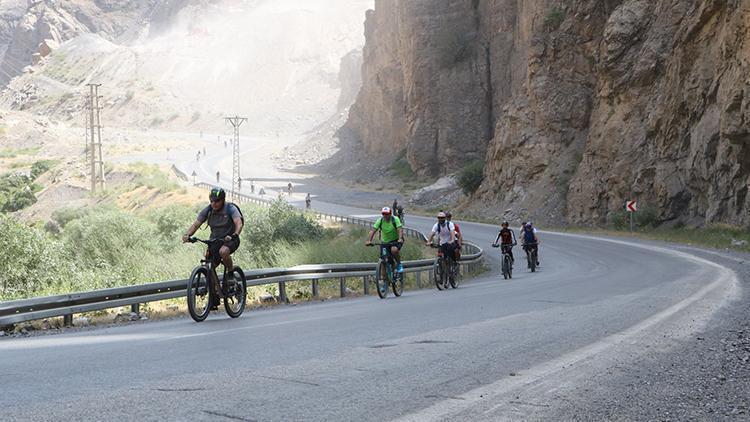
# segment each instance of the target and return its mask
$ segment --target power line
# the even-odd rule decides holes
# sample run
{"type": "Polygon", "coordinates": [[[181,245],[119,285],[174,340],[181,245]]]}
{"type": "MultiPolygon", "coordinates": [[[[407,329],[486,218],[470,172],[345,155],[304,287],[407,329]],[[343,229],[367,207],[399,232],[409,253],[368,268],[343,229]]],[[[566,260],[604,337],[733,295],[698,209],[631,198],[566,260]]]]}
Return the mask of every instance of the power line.
{"type": "Polygon", "coordinates": [[[247,118],[235,116],[236,117],[226,117],[225,121],[230,123],[233,127],[234,131],[233,142],[233,162],[232,185],[232,189],[231,193],[232,197],[232,201],[237,202],[239,199],[241,181],[240,180],[239,144],[239,129],[242,124],[248,120],[247,118]]]}
{"type": "Polygon", "coordinates": [[[88,153],[91,175],[91,193],[96,192],[97,186],[103,190],[104,188],[104,181],[103,162],[101,144],[101,127],[100,112],[101,108],[99,104],[100,97],[98,91],[101,84],[88,83],[89,97],[88,101],[89,109],[89,127],[87,139],[88,145],[88,153]]]}

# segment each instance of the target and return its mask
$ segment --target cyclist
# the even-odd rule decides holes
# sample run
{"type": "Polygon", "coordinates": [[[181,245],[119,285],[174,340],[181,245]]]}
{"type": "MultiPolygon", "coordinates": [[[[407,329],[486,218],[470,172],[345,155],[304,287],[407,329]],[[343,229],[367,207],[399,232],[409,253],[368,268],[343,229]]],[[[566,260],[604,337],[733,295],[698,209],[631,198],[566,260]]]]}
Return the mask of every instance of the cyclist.
{"type": "MultiPolygon", "coordinates": [[[[196,220],[182,238],[182,242],[188,242],[191,237],[205,221],[211,229],[210,240],[223,239],[223,244],[216,242],[206,252],[206,258],[210,255],[217,265],[220,260],[227,270],[230,278],[226,281],[232,282],[232,270],[234,269],[231,254],[237,250],[240,244],[239,236],[243,228],[243,219],[240,211],[234,204],[226,203],[226,192],[221,188],[213,188],[209,195],[210,204],[199,212],[196,220]]],[[[218,297],[223,297],[222,292],[217,291],[218,297]]]]}
{"type": "Polygon", "coordinates": [[[512,247],[517,244],[516,238],[514,232],[509,227],[509,221],[502,221],[501,228],[495,241],[493,244],[496,245],[500,244],[502,252],[507,252],[511,258],[511,262],[514,263],[514,257],[512,251],[512,247]]]}
{"type": "Polygon", "coordinates": [[[292,194],[292,192],[293,186],[291,182],[289,182],[287,186],[288,195],[291,196],[292,194]]]}
{"type": "Polygon", "coordinates": [[[443,212],[439,212],[437,216],[438,222],[433,226],[431,234],[426,243],[427,245],[431,245],[433,240],[436,235],[438,236],[438,244],[444,256],[449,257],[453,257],[453,252],[456,233],[455,232],[455,224],[446,221],[446,214],[443,212]]]}
{"type": "Polygon", "coordinates": [[[456,239],[454,243],[454,257],[456,262],[460,261],[461,252],[463,241],[462,233],[461,233],[459,225],[456,223],[452,223],[452,213],[449,211],[445,211],[446,221],[453,224],[455,229],[455,235],[456,239]]]}
{"type": "Polygon", "coordinates": [[[311,207],[311,196],[308,192],[305,199],[306,209],[310,209],[311,207]]]}
{"type": "Polygon", "coordinates": [[[522,245],[524,249],[527,253],[532,249],[536,249],[537,261],[535,266],[540,266],[539,259],[539,248],[538,246],[540,242],[538,237],[536,228],[533,225],[531,221],[527,221],[522,227],[520,235],[522,241],[522,245]]]}
{"type": "Polygon", "coordinates": [[[381,211],[381,217],[374,224],[369,236],[366,246],[371,246],[375,233],[379,231],[384,245],[380,248],[386,248],[390,247],[390,251],[397,265],[397,272],[403,273],[403,267],[400,258],[400,250],[403,246],[404,242],[404,234],[403,227],[398,217],[393,216],[391,208],[385,206],[381,211]]]}

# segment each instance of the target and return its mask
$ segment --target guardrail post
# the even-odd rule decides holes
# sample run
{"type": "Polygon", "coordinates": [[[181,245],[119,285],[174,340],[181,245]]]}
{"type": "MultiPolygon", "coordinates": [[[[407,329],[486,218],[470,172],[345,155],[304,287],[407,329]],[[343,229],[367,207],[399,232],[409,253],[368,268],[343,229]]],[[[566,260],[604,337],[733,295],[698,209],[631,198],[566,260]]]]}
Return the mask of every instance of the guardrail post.
{"type": "Polygon", "coordinates": [[[313,279],[312,282],[312,293],[313,297],[318,298],[319,296],[319,290],[318,281],[317,279],[313,279]]]}
{"type": "Polygon", "coordinates": [[[285,282],[281,280],[278,284],[279,292],[279,298],[280,302],[285,303],[287,303],[287,298],[285,286],[285,282]]]}
{"type": "Polygon", "coordinates": [[[417,271],[415,275],[416,279],[417,288],[420,289],[422,288],[421,281],[421,277],[422,271],[417,271]]]}
{"type": "Polygon", "coordinates": [[[139,304],[135,303],[137,304],[131,304],[131,312],[138,314],[139,314],[139,304]]]}
{"type": "Polygon", "coordinates": [[[345,277],[341,277],[340,280],[340,297],[342,298],[346,296],[346,288],[345,277]]]}
{"type": "Polygon", "coordinates": [[[369,278],[368,276],[364,276],[363,279],[363,289],[364,295],[369,295],[369,278]]]}
{"type": "Polygon", "coordinates": [[[73,314],[68,314],[63,316],[63,325],[66,327],[71,327],[73,324],[73,314]]]}

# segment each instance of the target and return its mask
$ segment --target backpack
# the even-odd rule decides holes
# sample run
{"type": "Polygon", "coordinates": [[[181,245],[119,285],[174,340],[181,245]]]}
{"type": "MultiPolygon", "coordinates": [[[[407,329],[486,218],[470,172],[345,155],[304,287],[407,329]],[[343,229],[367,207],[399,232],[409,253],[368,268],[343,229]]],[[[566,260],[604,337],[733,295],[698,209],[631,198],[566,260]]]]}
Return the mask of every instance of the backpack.
{"type": "MultiPolygon", "coordinates": [[[[228,202],[226,203],[225,204],[225,208],[230,205],[232,205],[236,208],[240,215],[243,226],[244,226],[245,222],[243,213],[238,205],[232,202],[228,202]]],[[[209,206],[209,211],[205,222],[206,226],[207,227],[208,227],[208,223],[210,220],[213,210],[214,209],[209,206]]],[[[235,229],[236,231],[236,226],[235,229]]]]}
{"type": "MultiPolygon", "coordinates": [[[[455,227],[454,223],[450,222],[446,222],[446,226],[450,229],[452,227],[453,227],[452,231],[455,231],[455,227]]],[[[437,234],[440,234],[441,230],[441,225],[439,224],[437,224],[437,234]]]]}

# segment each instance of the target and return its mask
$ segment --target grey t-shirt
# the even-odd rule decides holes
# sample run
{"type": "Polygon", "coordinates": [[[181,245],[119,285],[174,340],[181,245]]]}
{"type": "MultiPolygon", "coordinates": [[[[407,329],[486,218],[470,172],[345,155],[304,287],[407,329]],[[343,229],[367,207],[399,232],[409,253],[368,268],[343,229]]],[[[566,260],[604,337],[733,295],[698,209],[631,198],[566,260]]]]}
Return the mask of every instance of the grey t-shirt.
{"type": "Polygon", "coordinates": [[[210,205],[203,209],[198,215],[197,220],[202,223],[206,221],[210,213],[210,218],[208,224],[211,229],[210,239],[212,240],[221,238],[233,234],[235,229],[234,222],[234,217],[241,217],[241,214],[237,208],[237,207],[229,203],[225,203],[224,207],[217,211],[212,209],[210,205]]]}

